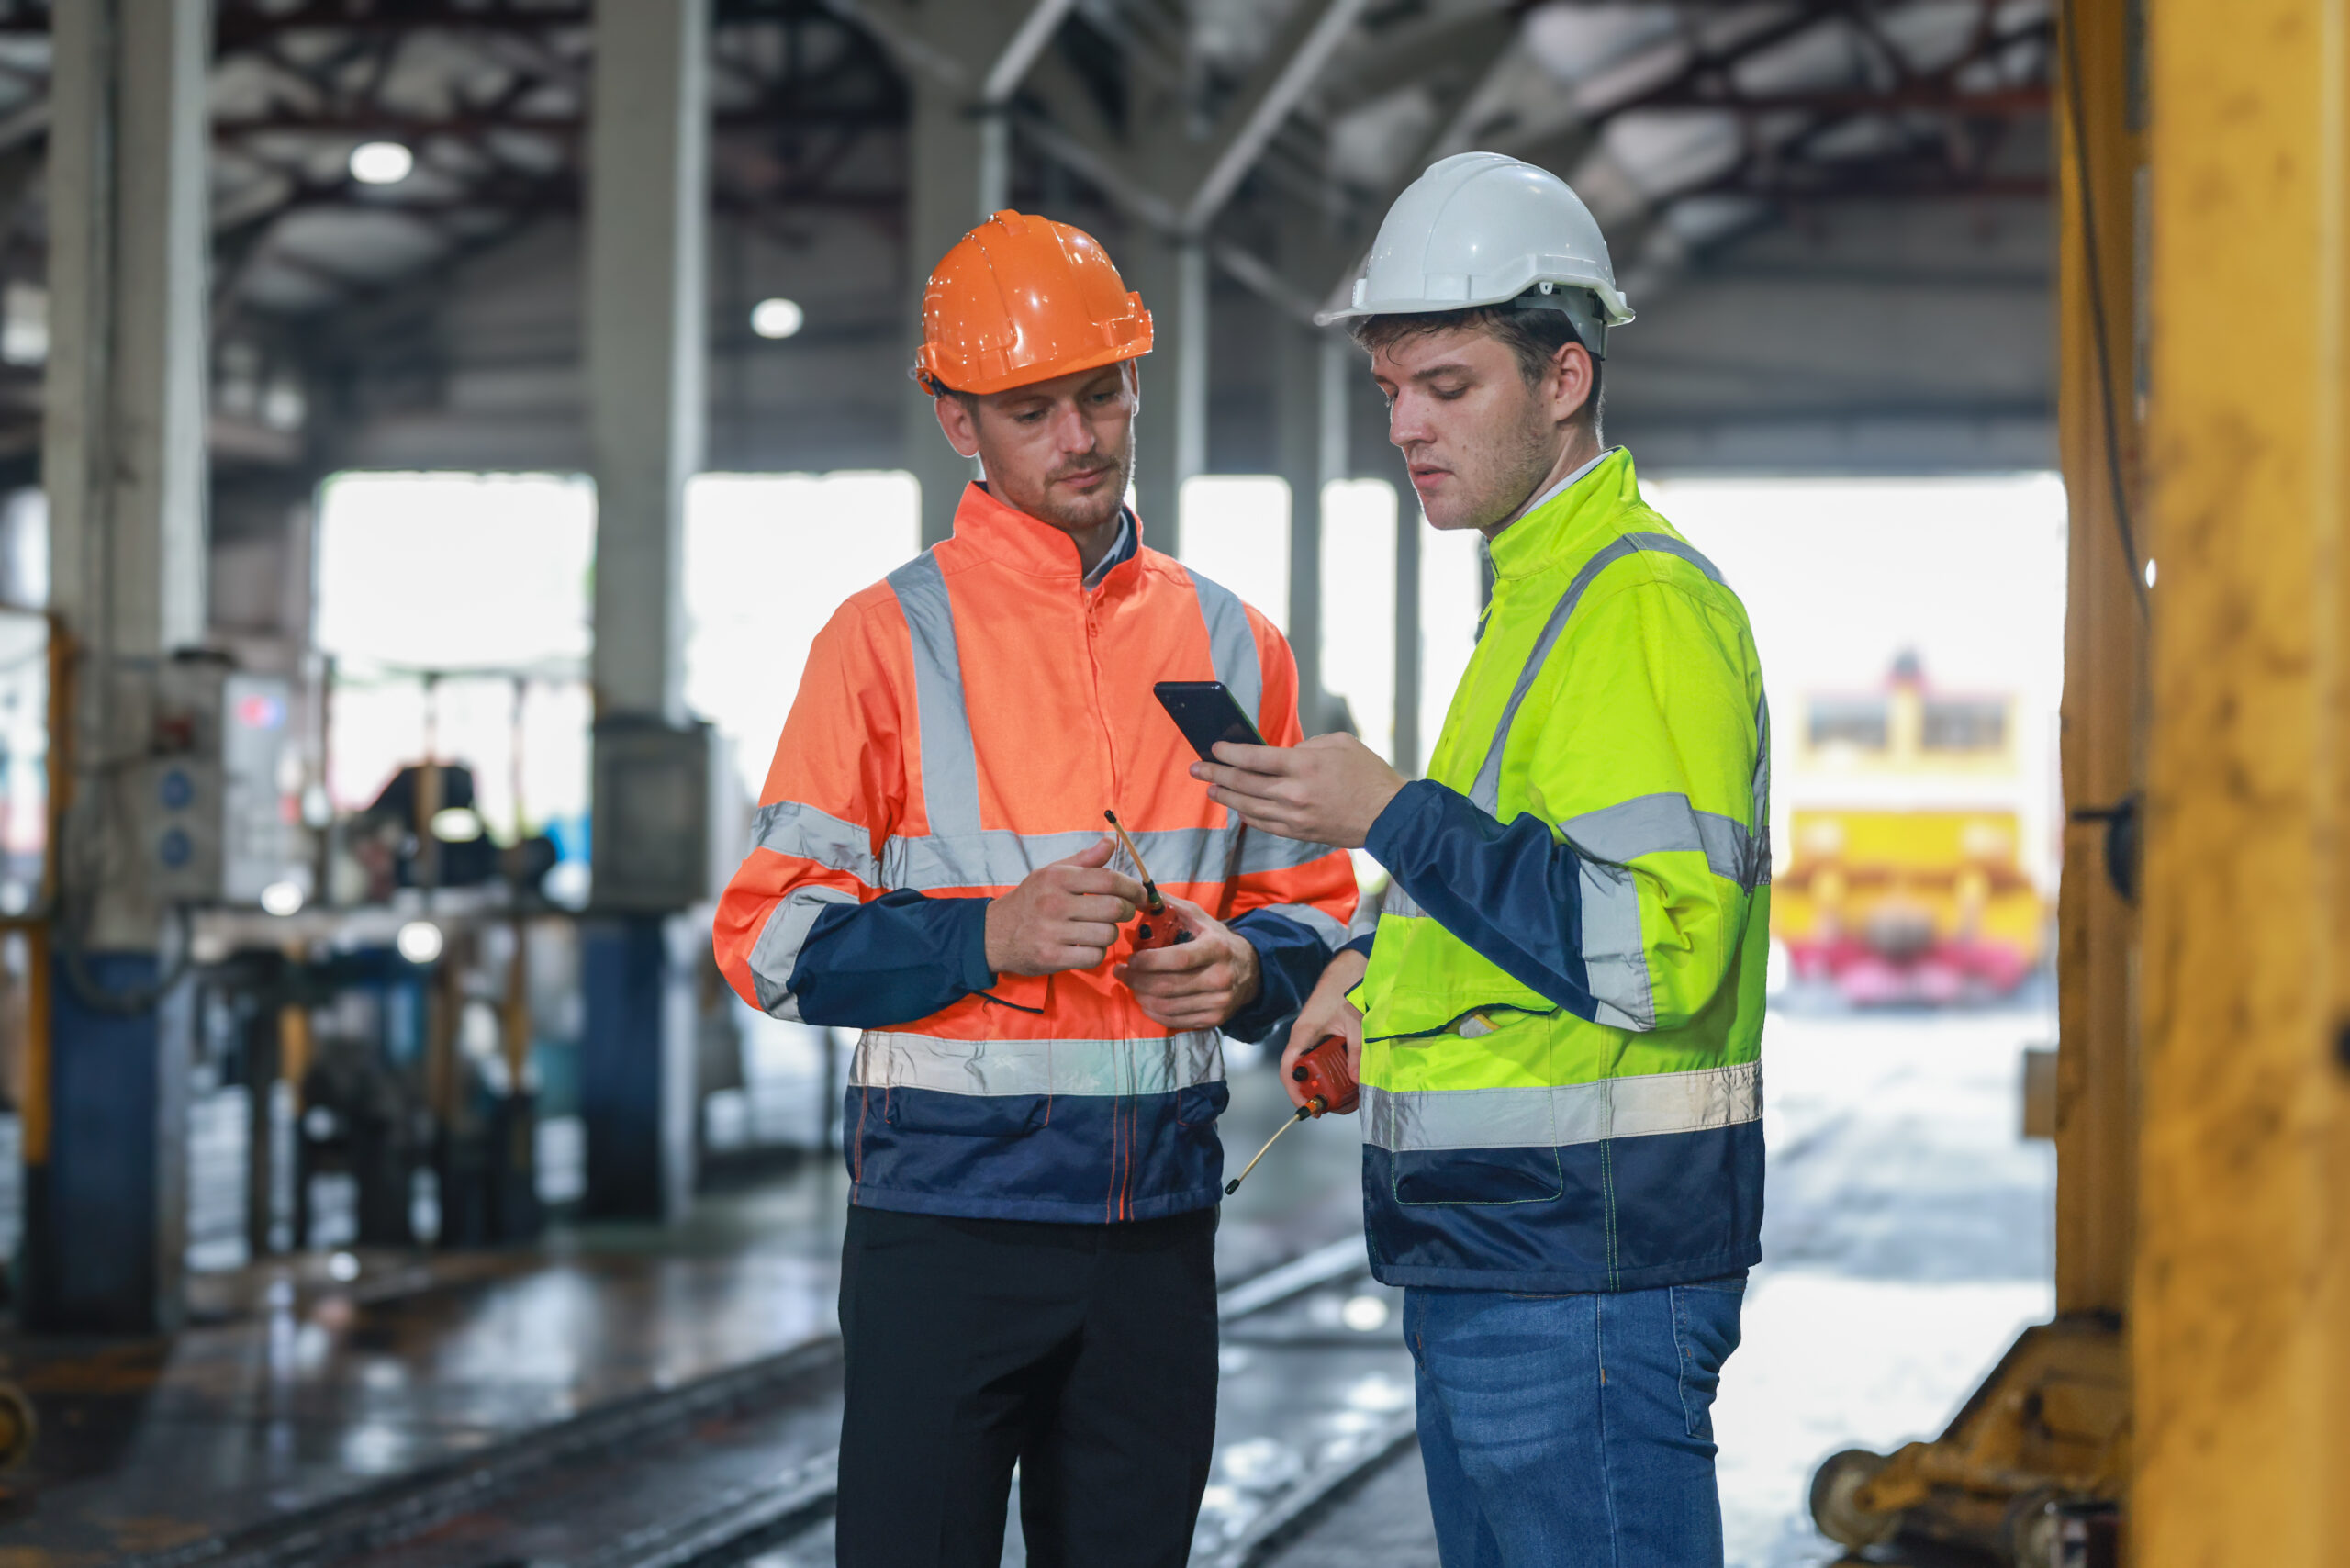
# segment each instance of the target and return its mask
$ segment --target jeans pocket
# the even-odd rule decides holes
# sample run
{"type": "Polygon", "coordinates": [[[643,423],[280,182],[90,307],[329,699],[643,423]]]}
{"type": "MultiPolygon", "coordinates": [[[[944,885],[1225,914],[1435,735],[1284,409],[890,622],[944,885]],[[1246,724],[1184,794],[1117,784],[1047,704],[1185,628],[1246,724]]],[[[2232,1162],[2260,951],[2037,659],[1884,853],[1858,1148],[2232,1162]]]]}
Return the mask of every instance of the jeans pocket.
{"type": "Polygon", "coordinates": [[[1673,1327],[1679,1367],[1679,1389],[1688,1437],[1708,1441],[1713,1439],[1712,1408],[1724,1364],[1740,1343],[1744,1280],[1743,1275],[1670,1287],[1673,1327]]]}

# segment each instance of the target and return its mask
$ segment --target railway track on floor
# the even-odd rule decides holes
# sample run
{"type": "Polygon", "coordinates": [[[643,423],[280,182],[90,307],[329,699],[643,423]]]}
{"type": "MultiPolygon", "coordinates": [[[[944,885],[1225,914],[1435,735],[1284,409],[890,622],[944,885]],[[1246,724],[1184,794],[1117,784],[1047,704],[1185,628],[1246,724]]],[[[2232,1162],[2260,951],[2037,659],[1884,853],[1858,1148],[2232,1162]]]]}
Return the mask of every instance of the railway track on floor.
{"type": "MultiPolygon", "coordinates": [[[[714,1568],[753,1563],[768,1568],[830,1562],[840,1369],[839,1341],[827,1338],[680,1386],[635,1396],[235,1534],[192,1541],[131,1560],[129,1568],[714,1568]]],[[[1369,1282],[1359,1238],[1347,1238],[1238,1282],[1218,1298],[1225,1339],[1217,1462],[1198,1538],[1197,1568],[1270,1568],[1283,1547],[1411,1440],[1408,1363],[1392,1332],[1392,1299],[1369,1282]]]]}

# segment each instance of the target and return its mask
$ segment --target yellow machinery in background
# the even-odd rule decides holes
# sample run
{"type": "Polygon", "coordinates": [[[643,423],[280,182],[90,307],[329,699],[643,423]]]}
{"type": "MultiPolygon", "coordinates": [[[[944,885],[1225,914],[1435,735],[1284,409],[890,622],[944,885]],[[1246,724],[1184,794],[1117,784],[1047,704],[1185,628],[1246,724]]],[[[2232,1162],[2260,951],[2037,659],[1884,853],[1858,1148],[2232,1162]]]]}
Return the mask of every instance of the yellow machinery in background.
{"type": "Polygon", "coordinates": [[[2350,3],[2338,0],[2096,0],[2059,5],[2060,439],[2072,512],[2063,773],[2070,818],[2060,912],[2056,1321],[2028,1332],[1942,1438],[1887,1456],[1838,1455],[1815,1480],[1817,1516],[1849,1540],[1902,1531],[1998,1544],[2020,1561],[2165,1568],[2339,1568],[2350,1559],[2350,3]],[[2143,874],[2130,848],[2143,815],[2143,874]]]}
{"type": "Polygon", "coordinates": [[[1792,805],[1785,830],[1786,860],[1774,875],[1773,933],[1785,949],[1794,981],[1830,989],[1852,1004],[1946,1004],[1993,1001],[2011,994],[2042,962],[2046,911],[2025,850],[2033,779],[2018,749],[2017,699],[2011,695],[1952,693],[1931,688],[1916,654],[1903,654],[1876,692],[1807,695],[1780,791],[1792,805]]]}
{"type": "MultiPolygon", "coordinates": [[[[2054,1127],[2057,1164],[2055,1320],[2026,1331],[1939,1438],[1884,1456],[1853,1450],[1830,1458],[1813,1479],[1812,1515],[1830,1539],[1859,1548],[1909,1535],[1987,1549],[2026,1567],[2118,1562],[2132,1480],[2132,1399],[2125,1329],[2137,1223],[2138,1056],[2134,986],[2139,940],[2131,870],[2142,777],[2149,577],[2141,484],[2148,316],[2140,290],[2147,271],[2147,19],[2136,0],[2065,0],[2059,7],[2055,92],[2059,442],[2070,510],[2062,767],[2067,818],[2058,915],[2059,1044],[2054,1127]]],[[[2222,331],[2207,308],[2187,309],[2171,329],[2207,343],[2222,331]]],[[[2172,12],[2225,12],[2233,0],[2156,0],[2154,28],[2172,12]]],[[[2198,1561],[2277,1566],[2262,1557],[2214,1555],[2198,1561]]],[[[2225,291],[2182,289],[2180,298],[2219,299],[2225,291]]],[[[2288,0],[2314,15],[2322,0],[2288,0]]],[[[2210,236],[2222,252],[2240,241],[2210,236]]]]}
{"type": "Polygon", "coordinates": [[[1797,810],[1792,814],[1793,864],[1774,879],[1773,925],[1788,950],[1795,979],[1830,985],[1852,1003],[1947,1003],[2008,996],[2032,971],[2042,958],[2043,903],[2016,862],[2020,824],[2012,811],[1797,810]]]}

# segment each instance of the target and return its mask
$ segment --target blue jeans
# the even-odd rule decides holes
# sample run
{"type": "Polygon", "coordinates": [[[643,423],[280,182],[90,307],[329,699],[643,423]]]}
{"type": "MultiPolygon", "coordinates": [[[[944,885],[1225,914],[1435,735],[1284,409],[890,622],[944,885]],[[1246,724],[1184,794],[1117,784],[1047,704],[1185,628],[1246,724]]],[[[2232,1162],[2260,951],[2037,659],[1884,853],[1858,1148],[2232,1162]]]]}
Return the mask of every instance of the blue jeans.
{"type": "Polygon", "coordinates": [[[1723,1544],[1710,1411],[1723,1364],[1740,1341],[1742,1274],[1696,1283],[1613,1294],[1541,1294],[1413,1288],[1406,1292],[1403,1327],[1416,1366],[1417,1427],[1443,1568],[1719,1568],[1723,1544]]]}

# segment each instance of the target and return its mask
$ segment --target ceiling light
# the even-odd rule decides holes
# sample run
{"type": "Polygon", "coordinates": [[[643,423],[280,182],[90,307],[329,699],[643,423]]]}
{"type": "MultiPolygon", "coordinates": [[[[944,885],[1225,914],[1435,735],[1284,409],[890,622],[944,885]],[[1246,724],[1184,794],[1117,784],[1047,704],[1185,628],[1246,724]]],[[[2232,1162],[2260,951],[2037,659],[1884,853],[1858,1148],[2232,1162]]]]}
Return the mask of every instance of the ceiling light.
{"type": "Polygon", "coordinates": [[[782,297],[770,297],[757,302],[751,314],[751,323],[754,332],[764,339],[778,340],[789,338],[800,330],[805,321],[804,310],[796,301],[782,297]]]}
{"type": "Polygon", "coordinates": [[[371,141],[360,145],[352,151],[349,161],[350,173],[355,180],[367,185],[393,185],[406,179],[414,167],[414,155],[406,145],[391,141],[371,141]]]}
{"type": "Polygon", "coordinates": [[[428,921],[414,921],[402,925],[396,935],[396,946],[401,957],[412,964],[427,966],[438,958],[442,951],[443,936],[438,926],[428,921]]]}

